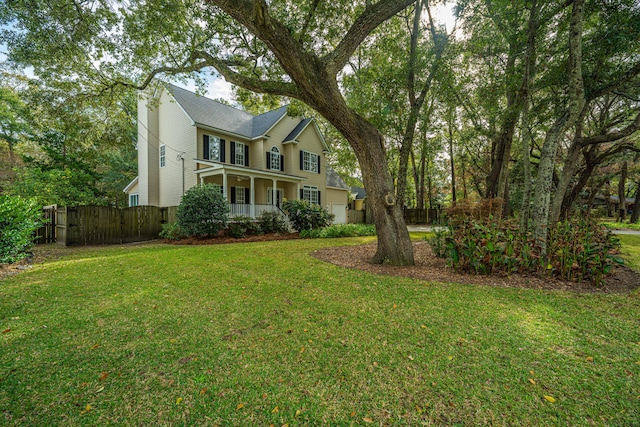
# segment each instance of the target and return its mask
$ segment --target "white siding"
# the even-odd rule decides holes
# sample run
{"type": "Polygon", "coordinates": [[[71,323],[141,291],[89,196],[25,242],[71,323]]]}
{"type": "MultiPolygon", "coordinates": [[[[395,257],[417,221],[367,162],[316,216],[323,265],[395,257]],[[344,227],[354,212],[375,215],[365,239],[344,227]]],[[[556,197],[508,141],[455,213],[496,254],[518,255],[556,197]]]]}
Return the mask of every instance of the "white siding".
{"type": "Polygon", "coordinates": [[[159,160],[158,153],[159,148],[158,137],[158,110],[148,106],[146,96],[142,95],[138,101],[138,134],[137,147],[138,151],[139,205],[153,205],[157,206],[159,202],[158,175],[158,164],[159,160]]]}
{"type": "Polygon", "coordinates": [[[183,163],[184,165],[184,191],[196,185],[195,165],[193,159],[197,157],[196,149],[197,147],[196,128],[183,110],[165,91],[162,96],[159,111],[158,123],[160,143],[166,145],[166,166],[159,169],[159,206],[175,206],[179,204],[183,193],[183,163]],[[181,153],[184,158],[184,164],[178,157],[181,153]]]}

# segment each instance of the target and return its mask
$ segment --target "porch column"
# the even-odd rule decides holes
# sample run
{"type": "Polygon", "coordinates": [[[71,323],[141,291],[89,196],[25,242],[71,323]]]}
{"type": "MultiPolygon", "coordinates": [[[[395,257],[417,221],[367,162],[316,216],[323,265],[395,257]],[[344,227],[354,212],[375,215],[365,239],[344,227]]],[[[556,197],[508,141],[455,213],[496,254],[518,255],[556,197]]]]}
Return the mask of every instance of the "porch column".
{"type": "Polygon", "coordinates": [[[222,177],[223,175],[222,193],[225,198],[229,201],[229,200],[227,197],[227,176],[226,171],[223,171],[222,177]]]}
{"type": "Polygon", "coordinates": [[[204,184],[204,176],[200,175],[200,185],[203,186],[204,184]]]}
{"type": "Polygon", "coordinates": [[[300,197],[300,185],[301,184],[297,183],[296,188],[296,194],[295,198],[297,201],[300,197]]]}
{"type": "Polygon", "coordinates": [[[255,208],[255,187],[254,178],[252,175],[250,178],[250,216],[254,219],[256,215],[255,208]]]}
{"type": "Polygon", "coordinates": [[[272,205],[277,205],[277,183],[276,179],[273,179],[272,194],[272,205]]]}

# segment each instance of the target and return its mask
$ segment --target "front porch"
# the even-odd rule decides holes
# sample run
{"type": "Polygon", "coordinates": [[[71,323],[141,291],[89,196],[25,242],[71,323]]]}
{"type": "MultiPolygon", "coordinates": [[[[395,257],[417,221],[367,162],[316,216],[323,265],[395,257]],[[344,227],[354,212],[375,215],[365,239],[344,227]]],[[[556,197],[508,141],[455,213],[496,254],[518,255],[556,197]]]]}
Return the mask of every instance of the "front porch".
{"type": "Polygon", "coordinates": [[[201,184],[212,184],[218,187],[229,203],[230,209],[229,218],[243,216],[253,218],[258,218],[265,212],[273,212],[282,213],[280,206],[284,199],[297,199],[300,193],[301,183],[305,178],[274,172],[248,168],[240,166],[223,164],[217,162],[196,160],[197,168],[195,172],[201,184]]]}
{"type": "Polygon", "coordinates": [[[238,217],[249,217],[255,219],[260,217],[266,212],[271,212],[280,213],[284,214],[278,205],[274,205],[252,204],[245,204],[229,203],[229,218],[232,219],[238,217]]]}

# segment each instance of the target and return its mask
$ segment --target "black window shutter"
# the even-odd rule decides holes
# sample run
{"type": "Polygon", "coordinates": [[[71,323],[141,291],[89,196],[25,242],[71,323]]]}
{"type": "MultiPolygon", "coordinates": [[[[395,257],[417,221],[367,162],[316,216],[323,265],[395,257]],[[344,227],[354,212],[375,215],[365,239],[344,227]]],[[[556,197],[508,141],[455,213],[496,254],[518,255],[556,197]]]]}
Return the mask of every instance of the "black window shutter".
{"type": "Polygon", "coordinates": [[[284,172],[284,155],[280,155],[280,171],[284,172]]]}
{"type": "Polygon", "coordinates": [[[249,166],[249,147],[248,145],[244,145],[244,166],[249,166]]]}
{"type": "Polygon", "coordinates": [[[322,205],[321,200],[321,191],[318,190],[317,195],[318,193],[318,204],[321,205],[322,205]]]}
{"type": "Polygon", "coordinates": [[[271,158],[271,154],[270,152],[266,152],[266,169],[271,169],[271,161],[270,163],[271,158]]]}
{"type": "Polygon", "coordinates": [[[300,192],[300,200],[303,200],[304,196],[304,191],[301,187],[300,192]]]}
{"type": "Polygon", "coordinates": [[[235,164],[236,159],[235,158],[235,142],[231,141],[230,144],[230,162],[231,164],[235,164]]]}
{"type": "Polygon", "coordinates": [[[230,187],[231,203],[236,203],[236,187],[230,187]]]}
{"type": "Polygon", "coordinates": [[[209,160],[209,135],[203,135],[203,159],[208,160],[209,160]]]}
{"type": "Polygon", "coordinates": [[[220,162],[224,163],[225,161],[225,141],[224,139],[220,139],[220,162]]]}
{"type": "Polygon", "coordinates": [[[300,170],[304,170],[304,157],[303,152],[304,151],[300,150],[300,170]]]}
{"type": "Polygon", "coordinates": [[[317,156],[317,171],[319,175],[320,173],[320,156],[317,156]]]}
{"type": "Polygon", "coordinates": [[[250,204],[250,190],[249,188],[245,188],[245,204],[250,204]]]}

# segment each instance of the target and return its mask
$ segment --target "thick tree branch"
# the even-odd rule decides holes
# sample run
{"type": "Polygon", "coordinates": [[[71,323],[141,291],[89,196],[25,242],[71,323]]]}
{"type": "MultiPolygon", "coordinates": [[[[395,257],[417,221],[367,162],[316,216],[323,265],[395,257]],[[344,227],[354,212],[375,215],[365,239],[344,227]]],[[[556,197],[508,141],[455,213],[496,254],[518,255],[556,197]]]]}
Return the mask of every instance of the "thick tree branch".
{"type": "Polygon", "coordinates": [[[380,0],[375,4],[367,7],[362,15],[357,18],[333,52],[325,56],[324,61],[330,74],[334,75],[343,69],[346,64],[357,48],[373,30],[385,21],[415,2],[417,0],[380,0]]]}
{"type": "Polygon", "coordinates": [[[611,133],[576,139],[576,143],[580,144],[583,148],[589,145],[599,144],[616,141],[629,136],[634,133],[640,129],[640,112],[638,114],[633,122],[623,129],[617,132],[611,132],[611,133]]]}

